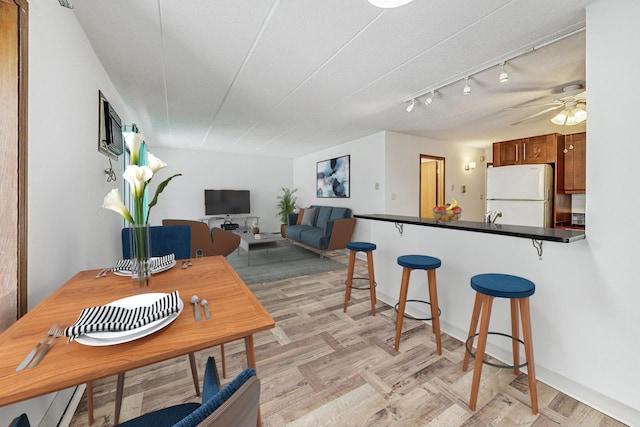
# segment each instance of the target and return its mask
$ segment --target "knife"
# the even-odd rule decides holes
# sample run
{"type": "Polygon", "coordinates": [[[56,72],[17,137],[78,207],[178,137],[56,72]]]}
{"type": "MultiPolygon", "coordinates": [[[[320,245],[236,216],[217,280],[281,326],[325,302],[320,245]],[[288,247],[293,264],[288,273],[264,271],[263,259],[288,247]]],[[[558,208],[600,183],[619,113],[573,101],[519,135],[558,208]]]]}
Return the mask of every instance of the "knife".
{"type": "Polygon", "coordinates": [[[51,338],[43,348],[37,355],[29,365],[29,368],[32,368],[36,366],[42,359],[47,352],[53,342],[59,335],[55,334],[51,338]]]}
{"type": "Polygon", "coordinates": [[[16,372],[20,371],[25,368],[35,355],[37,351],[40,347],[47,339],[51,335],[47,334],[40,341],[31,351],[25,358],[18,366],[16,369],[16,372]]]}
{"type": "Polygon", "coordinates": [[[106,275],[106,271],[107,273],[110,268],[111,267],[109,267],[102,269],[95,277],[95,278],[99,278],[104,275],[106,275]]]}

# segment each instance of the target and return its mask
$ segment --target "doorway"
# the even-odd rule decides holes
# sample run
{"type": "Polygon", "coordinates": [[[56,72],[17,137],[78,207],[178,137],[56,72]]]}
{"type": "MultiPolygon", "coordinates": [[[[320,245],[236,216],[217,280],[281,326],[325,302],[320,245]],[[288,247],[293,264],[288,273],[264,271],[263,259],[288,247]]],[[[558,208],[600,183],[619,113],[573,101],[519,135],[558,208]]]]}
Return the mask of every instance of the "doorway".
{"type": "Polygon", "coordinates": [[[445,158],[442,157],[420,154],[420,217],[433,218],[432,208],[435,206],[444,204],[444,194],[445,158]]]}

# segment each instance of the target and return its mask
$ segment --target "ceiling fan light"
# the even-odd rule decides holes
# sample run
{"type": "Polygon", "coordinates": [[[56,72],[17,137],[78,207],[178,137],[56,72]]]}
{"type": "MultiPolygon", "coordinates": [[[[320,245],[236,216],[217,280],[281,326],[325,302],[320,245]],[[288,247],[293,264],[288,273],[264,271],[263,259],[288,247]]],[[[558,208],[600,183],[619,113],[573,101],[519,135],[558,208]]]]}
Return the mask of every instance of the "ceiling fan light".
{"type": "Polygon", "coordinates": [[[469,95],[471,92],[471,88],[468,81],[469,78],[467,76],[465,79],[465,85],[463,89],[463,95],[469,95]]]}
{"type": "Polygon", "coordinates": [[[563,110],[563,111],[559,113],[551,119],[551,122],[557,125],[565,125],[565,122],[566,124],[568,118],[569,112],[568,110],[563,110]]]}
{"type": "Polygon", "coordinates": [[[411,2],[413,0],[368,0],[371,5],[381,8],[394,8],[402,6],[411,2]]]}
{"type": "Polygon", "coordinates": [[[586,112],[583,110],[577,108],[573,108],[567,117],[566,124],[567,126],[571,126],[576,125],[586,120],[586,112]]]}
{"type": "Polygon", "coordinates": [[[574,117],[576,121],[576,124],[580,123],[586,120],[587,116],[587,114],[585,110],[578,108],[576,108],[574,112],[574,117]]]}
{"type": "Polygon", "coordinates": [[[500,83],[504,83],[508,82],[509,78],[508,74],[505,69],[505,63],[502,63],[501,66],[501,71],[499,75],[499,81],[500,83]]]}

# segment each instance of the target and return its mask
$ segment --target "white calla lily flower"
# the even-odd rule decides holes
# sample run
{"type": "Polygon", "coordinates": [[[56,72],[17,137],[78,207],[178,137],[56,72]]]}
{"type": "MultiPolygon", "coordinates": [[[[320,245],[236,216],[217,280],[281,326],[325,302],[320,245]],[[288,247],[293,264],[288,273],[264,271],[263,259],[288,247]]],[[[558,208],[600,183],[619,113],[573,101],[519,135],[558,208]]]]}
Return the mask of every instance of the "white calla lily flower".
{"type": "Polygon", "coordinates": [[[128,165],[123,173],[123,177],[130,185],[133,197],[138,199],[143,197],[145,188],[147,183],[153,176],[153,171],[148,166],[144,166],[128,165]]]}
{"type": "Polygon", "coordinates": [[[122,201],[120,193],[118,189],[113,189],[104,198],[102,207],[108,209],[112,210],[116,212],[122,216],[131,223],[135,222],[134,221],[131,215],[126,207],[122,201]]]}
{"type": "Polygon", "coordinates": [[[167,166],[167,164],[152,154],[148,152],[147,158],[147,162],[149,167],[153,172],[154,174],[159,170],[167,166]]]}
{"type": "Polygon", "coordinates": [[[140,148],[144,140],[144,135],[139,133],[129,132],[124,134],[125,136],[125,143],[130,153],[131,157],[131,161],[133,165],[138,165],[139,159],[139,154],[140,148]]]}

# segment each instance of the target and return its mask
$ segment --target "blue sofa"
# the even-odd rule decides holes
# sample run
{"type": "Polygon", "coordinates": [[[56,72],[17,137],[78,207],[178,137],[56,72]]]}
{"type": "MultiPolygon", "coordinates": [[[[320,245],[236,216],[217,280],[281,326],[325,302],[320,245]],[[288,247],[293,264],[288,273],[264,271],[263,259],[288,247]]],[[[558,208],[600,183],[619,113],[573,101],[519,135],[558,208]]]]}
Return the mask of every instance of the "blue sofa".
{"type": "Polygon", "coordinates": [[[321,206],[313,205],[310,208],[302,209],[300,213],[289,214],[288,219],[288,224],[285,230],[285,236],[288,240],[309,248],[321,251],[327,251],[341,249],[345,249],[348,242],[350,242],[355,227],[356,219],[351,217],[351,209],[342,207],[321,206]],[[307,216],[305,221],[305,214],[311,213],[310,209],[314,209],[314,216],[310,224],[311,217],[307,216]],[[302,223],[298,219],[302,214],[302,223]]]}

